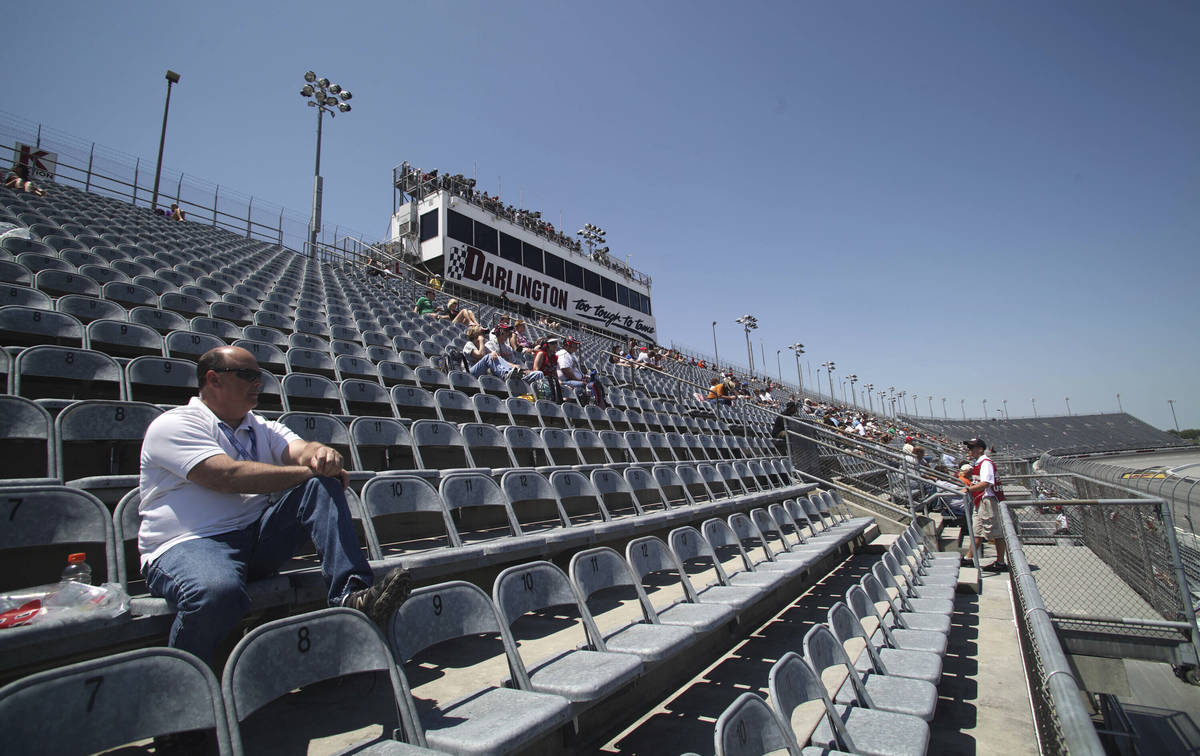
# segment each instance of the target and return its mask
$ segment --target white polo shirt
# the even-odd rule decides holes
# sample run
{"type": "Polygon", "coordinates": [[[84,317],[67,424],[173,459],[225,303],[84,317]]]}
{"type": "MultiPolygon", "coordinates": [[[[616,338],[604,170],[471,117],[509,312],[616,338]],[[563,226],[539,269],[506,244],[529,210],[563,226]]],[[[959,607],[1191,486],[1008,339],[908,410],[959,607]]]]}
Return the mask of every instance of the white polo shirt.
{"type": "Polygon", "coordinates": [[[577,356],[565,348],[557,351],[558,376],[560,380],[582,380],[583,374],[580,362],[577,356]]]}
{"type": "Polygon", "coordinates": [[[140,494],[138,544],[143,569],[177,543],[239,530],[255,521],[270,502],[267,494],[228,494],[206,488],[186,478],[192,468],[209,457],[224,454],[236,460],[246,459],[245,453],[253,453],[256,461],[276,465],[282,465],[283,455],[290,443],[301,439],[284,425],[249,413],[233,432],[241,451],[220,428],[218,417],[197,397],[193,397],[188,405],[172,409],[156,418],[147,429],[140,456],[140,494]]]}

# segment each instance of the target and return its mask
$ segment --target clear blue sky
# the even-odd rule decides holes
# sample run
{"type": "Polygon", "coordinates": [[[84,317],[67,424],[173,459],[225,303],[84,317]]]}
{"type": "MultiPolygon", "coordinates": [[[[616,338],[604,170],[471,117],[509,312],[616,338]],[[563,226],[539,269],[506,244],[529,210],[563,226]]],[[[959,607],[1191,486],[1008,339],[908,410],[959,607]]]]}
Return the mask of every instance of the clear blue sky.
{"type": "MultiPolygon", "coordinates": [[[[803,341],[812,365],[833,359],[840,373],[936,399],[978,415],[1008,402],[1010,414],[1066,412],[1115,411],[1118,391],[1126,409],[1161,428],[1171,427],[1170,397],[1183,427],[1200,427],[1200,5],[1190,2],[947,2],[892,3],[762,2],[540,3],[12,3],[4,15],[20,40],[0,51],[9,91],[3,110],[154,162],[167,67],[183,74],[173,93],[166,166],[308,214],[316,120],[297,92],[309,67],[354,91],[353,112],[325,125],[325,221],[381,237],[391,208],[390,168],[401,161],[470,175],[477,161],[481,186],[537,210],[573,229],[588,221],[607,228],[612,251],[653,276],[656,314],[662,339],[712,349],[712,321],[717,320],[721,354],[745,356],[745,343],[734,317],[756,314],[771,373],[777,348],[803,341]]],[[[786,350],[783,375],[796,375],[786,350]]]]}

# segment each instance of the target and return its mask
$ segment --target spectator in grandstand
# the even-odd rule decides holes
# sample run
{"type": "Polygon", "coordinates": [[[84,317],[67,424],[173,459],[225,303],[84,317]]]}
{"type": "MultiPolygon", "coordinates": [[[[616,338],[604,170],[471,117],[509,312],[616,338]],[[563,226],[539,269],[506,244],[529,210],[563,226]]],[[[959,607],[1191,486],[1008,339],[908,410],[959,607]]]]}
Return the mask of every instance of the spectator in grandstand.
{"type": "Polygon", "coordinates": [[[444,309],[437,310],[436,316],[440,319],[450,320],[453,323],[465,325],[480,325],[473,310],[462,308],[458,299],[450,299],[447,303],[444,309]]]}
{"type": "Polygon", "coordinates": [[[34,184],[29,177],[29,169],[26,163],[20,162],[13,165],[10,173],[6,178],[4,185],[5,187],[33,194],[37,196],[44,196],[45,192],[34,184]]]}
{"type": "Polygon", "coordinates": [[[170,207],[169,218],[172,220],[181,222],[185,220],[185,213],[181,209],[177,203],[172,203],[170,207]]]}
{"type": "MultiPolygon", "coordinates": [[[[484,345],[486,350],[499,356],[501,360],[514,367],[519,368],[523,361],[523,355],[512,346],[511,339],[513,332],[513,327],[506,321],[502,321],[496,327],[484,345]]],[[[525,373],[523,378],[529,383],[534,383],[543,380],[544,377],[540,371],[533,370],[525,373]]]]}
{"type": "Polygon", "coordinates": [[[1008,570],[1005,541],[999,535],[999,525],[997,521],[998,498],[995,491],[996,475],[994,463],[985,453],[987,446],[985,442],[978,438],[973,438],[965,442],[969,456],[974,463],[972,467],[972,482],[964,488],[964,492],[970,495],[974,504],[974,530],[977,549],[981,554],[986,541],[994,542],[996,550],[996,559],[991,564],[981,567],[986,572],[1004,572],[1008,570]]]}
{"type": "Polygon", "coordinates": [[[437,316],[436,309],[434,303],[436,295],[433,288],[428,288],[423,296],[417,299],[414,305],[413,312],[417,314],[426,315],[437,316]]]}
{"type": "Polygon", "coordinates": [[[443,281],[439,274],[433,274],[428,283],[428,287],[441,293],[443,286],[443,281]]]}
{"type": "Polygon", "coordinates": [[[528,338],[526,321],[518,319],[513,326],[513,332],[511,338],[511,344],[514,350],[522,354],[532,355],[534,351],[533,346],[533,342],[528,338]]]}
{"type": "Polygon", "coordinates": [[[578,391],[585,389],[585,377],[582,364],[576,354],[581,342],[568,336],[563,342],[563,348],[556,353],[559,383],[578,391]]]}
{"type": "Polygon", "coordinates": [[[367,266],[367,273],[371,276],[379,276],[384,274],[385,270],[384,264],[377,254],[373,253],[368,257],[367,266]]]}
{"type": "Polygon", "coordinates": [[[494,346],[494,342],[487,340],[487,334],[481,326],[474,325],[468,327],[462,353],[468,365],[469,372],[477,378],[487,374],[491,374],[504,379],[510,377],[520,377],[522,369],[502,358],[494,346]]]}
{"type": "Polygon", "coordinates": [[[715,404],[728,405],[731,403],[727,395],[727,385],[724,379],[719,375],[714,375],[710,381],[710,387],[705,401],[715,404]]]}
{"type": "Polygon", "coordinates": [[[173,603],[177,611],[168,639],[170,645],[190,652],[212,663],[219,644],[234,630],[251,605],[245,582],[274,574],[307,539],[316,544],[328,584],[327,604],[359,609],[383,626],[409,593],[408,573],[396,568],[377,582],[361,551],[344,492],[348,479],[341,454],[317,442],[306,442],[280,423],[265,420],[253,413],[261,386],[261,372],[252,353],[237,347],[219,347],[202,355],[197,364],[199,394],[185,406],[169,410],[150,423],[141,451],[139,552],[150,593],[173,603]]]}
{"type": "Polygon", "coordinates": [[[785,455],[788,448],[786,434],[787,430],[798,431],[800,423],[791,419],[796,416],[798,409],[797,403],[793,401],[788,403],[780,414],[776,416],[771,430],[771,434],[781,455],[785,455]]]}
{"type": "Polygon", "coordinates": [[[561,403],[562,399],[561,387],[558,382],[557,352],[559,344],[559,340],[553,336],[543,339],[536,347],[534,355],[533,369],[543,374],[549,391],[554,400],[561,403]]]}

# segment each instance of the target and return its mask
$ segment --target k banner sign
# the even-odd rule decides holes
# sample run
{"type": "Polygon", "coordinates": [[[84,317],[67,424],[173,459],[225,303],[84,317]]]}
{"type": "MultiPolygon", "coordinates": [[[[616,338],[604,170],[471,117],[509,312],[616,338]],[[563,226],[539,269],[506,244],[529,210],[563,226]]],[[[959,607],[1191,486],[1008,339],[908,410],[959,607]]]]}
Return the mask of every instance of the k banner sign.
{"type": "Polygon", "coordinates": [[[16,142],[14,149],[14,165],[23,164],[27,166],[29,178],[35,181],[54,181],[57,165],[57,154],[49,152],[27,144],[16,142]]]}
{"type": "Polygon", "coordinates": [[[551,279],[547,279],[526,268],[511,265],[470,246],[460,247],[451,247],[446,266],[446,278],[462,281],[477,288],[504,293],[530,301],[544,309],[557,310],[575,319],[601,324],[608,328],[623,331],[642,338],[653,339],[655,334],[654,324],[645,322],[641,315],[590,293],[551,279]]]}

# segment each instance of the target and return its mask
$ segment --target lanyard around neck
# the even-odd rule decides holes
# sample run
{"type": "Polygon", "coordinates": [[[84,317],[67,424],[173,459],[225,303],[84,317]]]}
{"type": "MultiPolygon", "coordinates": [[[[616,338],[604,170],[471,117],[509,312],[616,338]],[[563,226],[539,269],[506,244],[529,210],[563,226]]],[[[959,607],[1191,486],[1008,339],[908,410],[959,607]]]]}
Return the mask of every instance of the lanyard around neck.
{"type": "Polygon", "coordinates": [[[257,461],[257,441],[256,436],[252,427],[248,428],[250,446],[249,451],[240,443],[231,427],[222,421],[217,424],[219,428],[236,451],[240,461],[257,461]]]}

